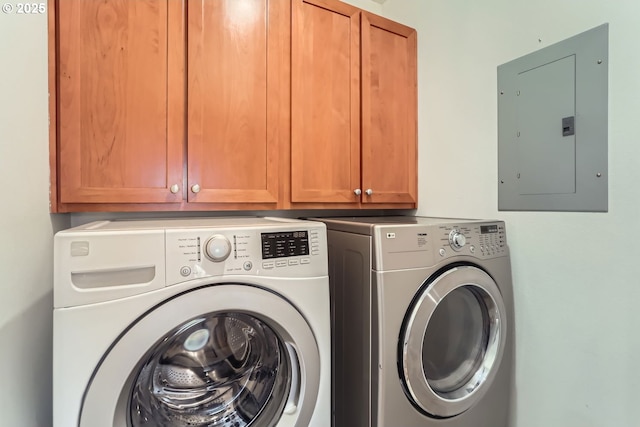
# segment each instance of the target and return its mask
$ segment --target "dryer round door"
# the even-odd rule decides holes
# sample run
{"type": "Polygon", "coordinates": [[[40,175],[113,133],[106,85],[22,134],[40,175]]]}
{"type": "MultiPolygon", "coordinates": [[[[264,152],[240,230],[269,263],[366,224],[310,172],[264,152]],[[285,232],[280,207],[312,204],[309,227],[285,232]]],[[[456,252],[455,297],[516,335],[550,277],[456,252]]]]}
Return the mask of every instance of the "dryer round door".
{"type": "Polygon", "coordinates": [[[483,270],[470,266],[460,266],[448,270],[426,283],[408,311],[403,327],[400,352],[401,374],[407,394],[414,405],[423,412],[435,417],[443,418],[456,416],[473,406],[488,390],[497,372],[504,350],[507,335],[506,312],[500,291],[494,280],[483,270]]]}
{"type": "Polygon", "coordinates": [[[138,319],[112,346],[94,373],[83,399],[79,427],[116,426],[139,427],[161,427],[194,426],[221,427],[308,426],[318,395],[320,371],[319,350],[312,331],[305,319],[289,302],[272,292],[255,287],[237,284],[224,284],[200,288],[175,297],[159,305],[138,319]]]}

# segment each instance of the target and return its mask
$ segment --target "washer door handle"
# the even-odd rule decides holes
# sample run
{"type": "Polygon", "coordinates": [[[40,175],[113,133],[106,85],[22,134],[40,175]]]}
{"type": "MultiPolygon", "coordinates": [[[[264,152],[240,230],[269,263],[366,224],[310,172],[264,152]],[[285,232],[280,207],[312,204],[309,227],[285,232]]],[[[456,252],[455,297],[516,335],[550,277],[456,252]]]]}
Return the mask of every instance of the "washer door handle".
{"type": "Polygon", "coordinates": [[[294,414],[297,410],[299,398],[301,377],[300,372],[300,366],[296,348],[292,343],[286,342],[285,346],[288,352],[291,363],[291,385],[288,399],[284,408],[284,413],[289,414],[294,414]]]}

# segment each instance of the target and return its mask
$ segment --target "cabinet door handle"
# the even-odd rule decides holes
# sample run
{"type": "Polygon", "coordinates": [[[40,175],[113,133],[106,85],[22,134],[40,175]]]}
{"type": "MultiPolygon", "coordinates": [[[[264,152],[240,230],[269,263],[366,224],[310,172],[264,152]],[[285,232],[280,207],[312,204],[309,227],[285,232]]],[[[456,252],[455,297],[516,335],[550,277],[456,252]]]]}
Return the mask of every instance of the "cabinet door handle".
{"type": "Polygon", "coordinates": [[[365,193],[367,196],[371,196],[373,194],[373,190],[371,189],[367,189],[365,192],[365,193]]]}
{"type": "Polygon", "coordinates": [[[179,185],[175,184],[174,184],[170,187],[170,191],[173,195],[174,194],[178,193],[180,189],[179,185]]]}
{"type": "Polygon", "coordinates": [[[191,186],[191,191],[194,193],[199,193],[201,189],[201,187],[197,184],[195,184],[191,186]]]}
{"type": "Polygon", "coordinates": [[[360,196],[362,194],[362,190],[358,188],[359,189],[356,189],[355,188],[354,193],[356,196],[360,196]]]}

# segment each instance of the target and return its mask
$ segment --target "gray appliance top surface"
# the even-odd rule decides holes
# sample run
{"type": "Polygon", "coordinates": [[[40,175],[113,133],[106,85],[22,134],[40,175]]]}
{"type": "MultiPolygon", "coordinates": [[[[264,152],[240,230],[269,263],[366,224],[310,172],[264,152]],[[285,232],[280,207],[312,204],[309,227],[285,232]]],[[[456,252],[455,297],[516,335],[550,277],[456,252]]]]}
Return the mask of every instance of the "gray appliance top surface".
{"type": "Polygon", "coordinates": [[[498,220],[489,220],[454,218],[444,218],[416,216],[385,216],[381,217],[338,217],[316,218],[309,218],[310,220],[321,221],[326,223],[328,229],[368,235],[372,235],[376,227],[380,227],[391,226],[395,227],[402,226],[425,225],[460,224],[492,222],[503,222],[498,220]]]}

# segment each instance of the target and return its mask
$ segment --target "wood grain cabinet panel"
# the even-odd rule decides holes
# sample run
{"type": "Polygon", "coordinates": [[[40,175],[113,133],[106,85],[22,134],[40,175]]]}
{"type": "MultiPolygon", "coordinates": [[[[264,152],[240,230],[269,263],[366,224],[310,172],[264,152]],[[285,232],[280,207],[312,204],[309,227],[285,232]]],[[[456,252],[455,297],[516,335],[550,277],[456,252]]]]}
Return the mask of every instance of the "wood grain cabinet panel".
{"type": "Polygon", "coordinates": [[[417,35],[415,30],[392,21],[364,12],[362,17],[362,187],[365,191],[363,203],[417,203],[417,35]],[[370,195],[366,194],[367,189],[373,190],[370,195]]]}
{"type": "Polygon", "coordinates": [[[169,191],[172,185],[182,183],[183,126],[181,122],[183,97],[180,84],[183,66],[179,59],[181,46],[180,2],[163,0],[128,1],[124,0],[66,0],[57,2],[57,92],[58,148],[57,168],[59,183],[59,198],[62,203],[101,203],[128,202],[143,203],[180,201],[182,194],[169,191]],[[168,53],[173,48],[175,57],[168,53]]]}
{"type": "Polygon", "coordinates": [[[189,3],[188,43],[188,202],[248,202],[278,203],[279,189],[279,168],[280,144],[288,139],[289,108],[288,25],[290,18],[289,0],[204,0],[189,3]]]}
{"type": "Polygon", "coordinates": [[[292,124],[291,147],[291,202],[332,202],[353,203],[359,201],[353,190],[360,188],[360,158],[359,69],[360,10],[338,1],[312,0],[293,0],[292,51],[292,124]]]}

